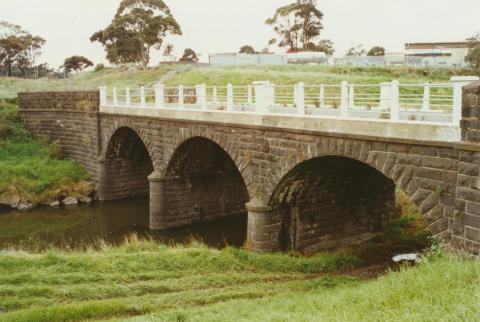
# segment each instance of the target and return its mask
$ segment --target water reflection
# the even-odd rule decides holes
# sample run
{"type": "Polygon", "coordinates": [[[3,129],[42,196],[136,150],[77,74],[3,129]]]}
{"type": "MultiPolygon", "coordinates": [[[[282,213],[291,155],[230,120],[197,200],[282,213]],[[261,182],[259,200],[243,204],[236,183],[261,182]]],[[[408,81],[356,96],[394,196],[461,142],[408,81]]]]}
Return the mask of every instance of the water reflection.
{"type": "Polygon", "coordinates": [[[103,240],[113,244],[123,240],[127,236],[133,233],[143,236],[149,235],[158,240],[168,244],[189,242],[194,238],[202,241],[210,246],[220,248],[226,245],[241,246],[244,242],[246,234],[246,216],[231,218],[208,223],[201,223],[182,228],[174,229],[164,232],[151,232],[148,228],[149,221],[148,198],[135,198],[124,200],[98,203],[93,206],[85,206],[65,209],[43,208],[37,208],[28,212],[12,211],[0,213],[0,248],[6,248],[11,245],[18,246],[42,248],[51,245],[76,248],[81,247],[103,240]]]}

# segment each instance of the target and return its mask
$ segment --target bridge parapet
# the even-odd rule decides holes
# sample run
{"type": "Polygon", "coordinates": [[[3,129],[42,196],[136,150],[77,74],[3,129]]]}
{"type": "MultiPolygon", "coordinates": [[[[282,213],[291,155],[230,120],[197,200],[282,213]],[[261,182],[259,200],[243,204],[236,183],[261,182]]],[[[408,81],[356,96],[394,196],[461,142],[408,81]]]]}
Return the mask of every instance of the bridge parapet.
{"type": "Polygon", "coordinates": [[[401,84],[397,81],[378,84],[351,84],[344,82],[338,85],[307,85],[300,83],[293,85],[276,85],[266,81],[255,82],[251,85],[239,86],[213,86],[199,85],[192,87],[167,87],[161,83],[152,88],[142,87],[135,89],[124,89],[100,87],[100,110],[107,113],[208,121],[223,123],[270,126],[360,135],[371,135],[394,138],[453,142],[461,140],[460,121],[462,117],[462,87],[479,77],[453,77],[450,83],[434,84],[401,84]]]}
{"type": "Polygon", "coordinates": [[[480,81],[476,81],[464,87],[463,92],[463,104],[462,114],[463,116],[461,124],[462,132],[462,140],[467,142],[471,142],[480,143],[480,81]]]}

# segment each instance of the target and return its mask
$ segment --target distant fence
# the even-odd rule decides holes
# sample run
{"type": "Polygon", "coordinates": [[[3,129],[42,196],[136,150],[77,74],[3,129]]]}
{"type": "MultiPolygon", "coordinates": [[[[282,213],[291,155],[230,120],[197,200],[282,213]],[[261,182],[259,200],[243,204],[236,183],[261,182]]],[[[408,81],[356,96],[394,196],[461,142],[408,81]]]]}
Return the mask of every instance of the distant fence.
{"type": "Polygon", "coordinates": [[[236,86],[229,84],[222,86],[209,86],[203,85],[170,87],[160,84],[149,87],[130,88],[100,87],[100,106],[119,106],[149,108],[184,109],[216,111],[244,112],[260,114],[311,115],[345,118],[360,118],[389,120],[396,122],[438,122],[452,124],[458,126],[461,118],[462,96],[462,87],[469,83],[478,79],[478,77],[453,77],[449,83],[428,84],[401,84],[397,81],[387,82],[375,85],[349,83],[345,81],[337,85],[312,85],[300,83],[293,85],[278,85],[265,81],[254,82],[250,85],[236,86]]]}

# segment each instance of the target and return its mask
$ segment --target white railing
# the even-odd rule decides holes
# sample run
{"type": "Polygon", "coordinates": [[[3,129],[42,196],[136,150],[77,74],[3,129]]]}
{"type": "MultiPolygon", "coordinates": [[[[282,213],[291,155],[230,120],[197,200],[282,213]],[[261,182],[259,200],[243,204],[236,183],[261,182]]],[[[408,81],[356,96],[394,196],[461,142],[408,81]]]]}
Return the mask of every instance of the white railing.
{"type": "Polygon", "coordinates": [[[312,85],[301,83],[293,85],[276,85],[266,81],[255,82],[251,85],[237,86],[230,84],[222,86],[208,86],[204,85],[168,87],[162,84],[156,84],[152,88],[146,87],[132,88],[100,87],[100,106],[119,106],[142,108],[174,109],[243,112],[262,114],[278,114],[307,116],[312,115],[337,117],[342,118],[361,118],[385,120],[396,122],[404,121],[413,122],[437,122],[451,124],[458,126],[461,118],[462,100],[462,87],[479,78],[471,77],[453,77],[449,83],[435,84],[401,84],[397,81],[387,82],[376,85],[348,83],[345,81],[337,85],[312,85]]]}

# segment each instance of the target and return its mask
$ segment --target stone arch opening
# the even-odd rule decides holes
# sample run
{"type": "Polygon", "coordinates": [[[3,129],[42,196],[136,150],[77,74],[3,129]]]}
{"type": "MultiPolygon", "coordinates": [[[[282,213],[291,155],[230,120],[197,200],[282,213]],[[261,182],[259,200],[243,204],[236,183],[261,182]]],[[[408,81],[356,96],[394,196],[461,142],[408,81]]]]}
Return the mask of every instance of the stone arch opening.
{"type": "Polygon", "coordinates": [[[382,222],[393,216],[395,207],[395,185],[392,180],[376,169],[364,163],[350,158],[335,156],[323,156],[304,161],[295,167],[286,174],[275,189],[270,198],[269,204],[278,220],[279,248],[283,250],[292,249],[308,252],[334,249],[368,239],[382,228],[382,222]]]}
{"type": "Polygon", "coordinates": [[[108,143],[105,154],[105,158],[100,165],[100,183],[99,200],[107,200],[122,199],[131,197],[148,196],[149,192],[149,184],[148,177],[154,170],[153,164],[148,151],[140,136],[132,129],[128,127],[119,127],[111,137],[108,143]]]}
{"type": "Polygon", "coordinates": [[[163,229],[184,226],[189,224],[222,219],[233,216],[247,216],[245,205],[249,198],[248,191],[242,176],[231,157],[223,148],[213,141],[202,137],[194,137],[187,140],[178,146],[169,162],[162,178],[157,179],[151,178],[151,180],[157,180],[159,193],[156,194],[157,198],[162,200],[150,207],[157,209],[151,222],[151,227],[155,229],[163,229]]]}

